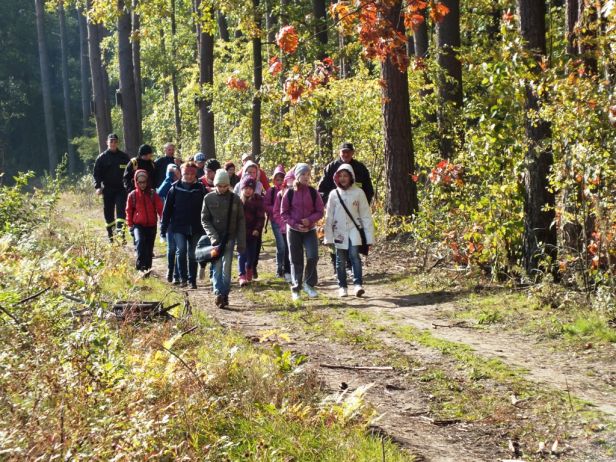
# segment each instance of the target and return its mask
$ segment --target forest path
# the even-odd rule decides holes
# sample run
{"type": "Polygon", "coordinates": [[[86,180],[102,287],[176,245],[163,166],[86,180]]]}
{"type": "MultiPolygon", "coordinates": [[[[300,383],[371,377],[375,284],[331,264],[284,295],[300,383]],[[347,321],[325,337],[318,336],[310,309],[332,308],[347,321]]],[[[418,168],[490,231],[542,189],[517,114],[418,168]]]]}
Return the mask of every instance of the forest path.
{"type": "MultiPolygon", "coordinates": [[[[437,398],[424,385],[426,373],[436,367],[443,370],[464,387],[465,381],[455,360],[441,351],[404,338],[399,334],[407,327],[422,334],[470,347],[475,355],[485,359],[498,358],[508,366],[521,370],[525,378],[541,387],[562,391],[589,402],[593,407],[612,417],[616,415],[613,381],[616,376],[614,365],[590,364],[570,355],[548,351],[534,337],[504,332],[494,326],[478,329],[447,321],[447,311],[452,309],[453,294],[442,292],[407,295],[388,283],[395,276],[386,272],[375,272],[373,268],[387,265],[373,265],[366,270],[366,297],[337,298],[337,287],[328,258],[322,257],[319,264],[319,299],[309,301],[304,293],[302,304],[292,305],[289,288],[284,282],[273,278],[274,259],[268,250],[262,253],[260,267],[261,279],[248,288],[239,289],[234,280],[229,309],[221,310],[215,307],[209,281],[200,281],[198,290],[188,290],[194,308],[203,310],[227,328],[241,331],[248,338],[266,345],[276,343],[284,349],[308,357],[304,367],[316,373],[322,380],[324,391],[331,394],[347,393],[370,384],[365,396],[379,415],[373,425],[374,431],[388,436],[407,448],[421,460],[438,461],[486,461],[513,458],[507,447],[508,438],[526,423],[525,409],[520,409],[513,430],[484,418],[471,422],[455,418],[440,418],[431,411],[437,398]],[[363,370],[342,368],[348,366],[380,367],[398,362],[402,356],[409,367],[395,367],[390,370],[363,370]]],[[[573,460],[609,460],[589,446],[581,433],[570,436],[566,447],[577,455],[573,460]]],[[[164,278],[164,258],[156,258],[154,271],[164,278]]],[[[612,434],[607,437],[616,447],[616,437],[612,434]]],[[[516,412],[521,405],[507,405],[516,412]]],[[[507,388],[495,382],[495,388],[507,388]]]]}

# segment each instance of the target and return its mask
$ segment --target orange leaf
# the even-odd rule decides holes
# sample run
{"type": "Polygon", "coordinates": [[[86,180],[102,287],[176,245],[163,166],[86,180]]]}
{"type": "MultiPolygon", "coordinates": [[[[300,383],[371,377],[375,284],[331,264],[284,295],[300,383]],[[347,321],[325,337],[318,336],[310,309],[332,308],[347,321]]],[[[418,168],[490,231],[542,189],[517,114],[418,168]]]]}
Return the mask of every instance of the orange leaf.
{"type": "Polygon", "coordinates": [[[441,3],[436,3],[438,4],[433,5],[432,10],[431,8],[430,15],[431,19],[435,22],[439,22],[439,24],[450,11],[448,7],[441,3]]]}
{"type": "Polygon", "coordinates": [[[278,57],[279,56],[274,56],[268,61],[269,67],[268,71],[272,76],[276,76],[278,74],[282,71],[283,67],[282,63],[278,57]]]}
{"type": "Polygon", "coordinates": [[[279,31],[276,36],[276,42],[283,52],[291,54],[295,52],[298,46],[299,42],[299,38],[297,32],[293,26],[284,26],[279,31]]]}

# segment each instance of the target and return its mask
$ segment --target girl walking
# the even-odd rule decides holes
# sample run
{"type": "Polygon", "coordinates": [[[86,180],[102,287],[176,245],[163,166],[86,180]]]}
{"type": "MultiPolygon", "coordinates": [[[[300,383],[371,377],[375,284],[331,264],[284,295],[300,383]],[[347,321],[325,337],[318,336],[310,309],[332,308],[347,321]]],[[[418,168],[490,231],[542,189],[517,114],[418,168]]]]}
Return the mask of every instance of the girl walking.
{"type": "Polygon", "coordinates": [[[288,283],[292,283],[289,250],[287,242],[287,227],[281,216],[281,207],[282,199],[287,190],[293,187],[295,178],[293,170],[290,170],[285,176],[282,185],[281,190],[276,194],[275,201],[272,212],[272,223],[276,223],[281,235],[283,243],[283,273],[285,281],[288,283]]]}
{"type": "Polygon", "coordinates": [[[148,173],[144,170],[140,169],[136,171],[133,179],[135,188],[128,196],[126,206],[126,217],[128,225],[135,237],[137,254],[136,265],[136,269],[140,271],[149,272],[152,266],[153,251],[158,220],[162,216],[163,205],[162,201],[158,195],[150,185],[150,181],[148,173]]]}
{"type": "Polygon", "coordinates": [[[316,229],[316,223],[323,217],[324,209],[323,201],[314,187],[310,186],[311,176],[310,165],[303,163],[298,163],[294,169],[295,180],[293,187],[285,192],[281,205],[281,216],[287,227],[287,237],[291,266],[292,288],[292,297],[294,301],[300,299],[300,290],[304,290],[311,298],[319,296],[314,287],[318,281],[317,267],[318,259],[318,241],[316,229]],[[305,268],[304,265],[304,250],[306,254],[305,268]]]}
{"type": "Polygon", "coordinates": [[[336,257],[336,272],[339,288],[339,295],[344,298],[348,295],[346,266],[347,258],[350,259],[353,273],[354,295],[360,298],[364,293],[362,275],[362,265],[359,252],[361,244],[372,245],[374,238],[374,227],[370,208],[364,191],[355,185],[355,178],[353,169],[350,164],[342,164],[333,176],[336,187],[329,195],[326,210],[325,233],[324,243],[335,247],[336,257]],[[362,231],[365,235],[365,242],[362,242],[362,231]]]}
{"type": "Polygon", "coordinates": [[[265,217],[265,210],[262,197],[255,193],[256,185],[256,180],[249,176],[244,176],[241,181],[241,194],[240,198],[243,204],[245,220],[246,234],[246,246],[245,251],[239,254],[239,285],[243,286],[252,281],[261,236],[264,225],[265,217]]]}
{"type": "Polygon", "coordinates": [[[264,198],[265,209],[268,217],[275,240],[276,248],[277,277],[283,278],[285,273],[284,261],[286,244],[285,235],[283,235],[279,222],[275,219],[274,210],[277,198],[284,185],[285,171],[283,165],[278,165],[274,171],[272,182],[272,187],[266,191],[264,198]]]}

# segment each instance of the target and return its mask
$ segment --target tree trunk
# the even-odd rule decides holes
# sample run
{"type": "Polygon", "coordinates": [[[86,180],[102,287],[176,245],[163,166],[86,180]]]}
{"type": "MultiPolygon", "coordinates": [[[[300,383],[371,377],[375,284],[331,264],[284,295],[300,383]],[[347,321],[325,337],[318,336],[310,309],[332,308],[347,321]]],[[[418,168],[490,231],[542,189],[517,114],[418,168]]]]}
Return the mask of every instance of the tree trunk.
{"type": "MultiPolygon", "coordinates": [[[[106,149],[106,142],[107,136],[112,130],[112,126],[110,106],[108,94],[108,85],[107,74],[103,66],[100,45],[104,32],[103,25],[95,24],[88,20],[87,26],[88,40],[88,51],[92,84],[93,105],[99,148],[101,152],[106,149]]],[[[91,0],[87,0],[87,9],[91,8],[91,0]]]]}
{"type": "Polygon", "coordinates": [[[171,77],[174,108],[174,114],[176,138],[177,147],[181,149],[181,138],[182,134],[181,117],[179,102],[179,91],[177,81],[176,56],[176,35],[177,31],[176,16],[176,0],[171,0],[171,31],[172,35],[171,40],[171,58],[170,62],[171,68],[171,77]]]}
{"type": "Polygon", "coordinates": [[[130,13],[126,9],[124,0],[118,0],[118,4],[119,16],[117,21],[118,35],[118,41],[119,81],[120,85],[119,92],[121,96],[120,101],[122,113],[124,141],[125,151],[131,156],[136,156],[139,145],[139,126],[133,64],[132,49],[130,41],[131,27],[131,18],[130,13]]]}
{"type": "MultiPolygon", "coordinates": [[[[319,109],[315,126],[315,141],[317,149],[317,158],[323,160],[330,160],[333,154],[333,147],[331,121],[331,112],[326,109],[319,109]]],[[[325,0],[313,0],[313,13],[315,20],[315,35],[318,45],[317,58],[322,61],[326,56],[326,49],[328,42],[328,35],[326,11],[326,4],[325,0]]]]}
{"type": "Polygon", "coordinates": [[[87,22],[83,10],[78,9],[77,12],[80,42],[80,82],[82,122],[82,130],[85,130],[89,125],[89,118],[91,113],[90,108],[89,72],[88,65],[89,65],[87,33],[87,22]]]}
{"type": "MultiPolygon", "coordinates": [[[[526,87],[526,99],[525,108],[527,113],[525,127],[526,135],[528,139],[528,149],[525,156],[524,189],[524,227],[523,248],[525,269],[528,275],[535,278],[541,275],[541,263],[544,257],[549,257],[553,265],[557,256],[557,230],[553,223],[555,216],[555,195],[549,189],[549,175],[554,161],[550,143],[551,129],[549,123],[531,116],[539,110],[539,98],[529,81],[526,87]]],[[[518,13],[520,17],[521,35],[525,42],[525,48],[533,54],[538,62],[534,73],[540,73],[538,63],[546,53],[546,33],[545,20],[546,6],[544,0],[518,0],[518,13]]]]}
{"type": "Polygon", "coordinates": [[[443,0],[442,3],[449,8],[449,13],[436,25],[438,46],[438,63],[440,68],[439,95],[440,101],[438,115],[439,134],[440,140],[439,146],[442,159],[449,159],[453,157],[455,146],[455,138],[462,136],[462,133],[454,133],[454,114],[462,105],[462,70],[461,63],[458,58],[456,49],[460,47],[460,0],[443,0]]]}
{"type": "MultiPolygon", "coordinates": [[[[205,155],[207,159],[216,157],[214,127],[214,115],[211,109],[212,103],[211,96],[201,96],[199,103],[199,121],[200,143],[201,150],[205,155]]],[[[212,34],[203,32],[201,26],[198,25],[199,60],[200,72],[200,76],[199,80],[202,92],[205,86],[211,86],[213,82],[214,52],[214,38],[212,34]]],[[[200,0],[197,0],[197,11],[199,11],[200,0]]]]}
{"type": "Polygon", "coordinates": [[[578,0],[578,29],[581,31],[578,37],[578,53],[583,59],[585,70],[589,73],[594,75],[598,73],[597,50],[597,15],[599,14],[594,3],[588,0],[578,0]]]}
{"type": "Polygon", "coordinates": [[[576,43],[576,39],[575,28],[577,24],[578,18],[579,9],[578,0],[567,0],[566,7],[566,24],[567,52],[570,56],[574,56],[578,54],[576,43]]]}
{"type": "Polygon", "coordinates": [[[135,91],[137,114],[137,120],[138,126],[137,137],[138,135],[137,144],[139,145],[143,143],[142,120],[142,89],[141,66],[140,33],[140,18],[137,12],[138,0],[132,0],[132,44],[132,52],[133,74],[135,91]]]}
{"type": "MultiPolygon", "coordinates": [[[[260,36],[255,34],[252,39],[253,63],[253,79],[255,90],[252,106],[252,130],[251,134],[252,148],[252,154],[255,160],[259,159],[261,155],[261,96],[260,92],[262,83],[262,44],[260,36]]],[[[259,0],[253,0],[253,7],[255,18],[255,23],[258,31],[261,29],[261,15],[259,7],[259,0]]]]}
{"type": "Polygon", "coordinates": [[[227,19],[223,13],[219,11],[217,14],[217,20],[220,38],[225,42],[229,42],[230,41],[230,37],[227,23],[227,19]]]}
{"type": "Polygon", "coordinates": [[[64,110],[67,141],[68,163],[68,172],[73,175],[76,170],[76,159],[75,150],[72,141],[73,138],[70,105],[70,93],[68,72],[67,43],[67,37],[65,16],[65,12],[63,2],[59,2],[58,7],[59,22],[60,28],[61,58],[61,62],[64,110]]]}
{"type": "MultiPolygon", "coordinates": [[[[385,210],[389,215],[407,216],[412,214],[418,210],[418,204],[416,184],[411,179],[411,175],[414,171],[414,152],[410,114],[410,108],[408,82],[408,74],[399,70],[389,57],[381,65],[381,77],[384,82],[382,93],[382,109],[384,129],[385,159],[385,169],[387,192],[385,210]]],[[[385,13],[391,24],[397,25],[398,29],[404,33],[404,25],[398,20],[401,8],[401,0],[396,0],[395,4],[385,13]]]]}
{"type": "Polygon", "coordinates": [[[43,100],[43,106],[46,134],[49,172],[54,175],[58,160],[57,157],[55,131],[55,127],[51,97],[49,63],[48,59],[44,26],[44,0],[35,0],[35,6],[39,59],[41,75],[41,84],[43,100]]]}

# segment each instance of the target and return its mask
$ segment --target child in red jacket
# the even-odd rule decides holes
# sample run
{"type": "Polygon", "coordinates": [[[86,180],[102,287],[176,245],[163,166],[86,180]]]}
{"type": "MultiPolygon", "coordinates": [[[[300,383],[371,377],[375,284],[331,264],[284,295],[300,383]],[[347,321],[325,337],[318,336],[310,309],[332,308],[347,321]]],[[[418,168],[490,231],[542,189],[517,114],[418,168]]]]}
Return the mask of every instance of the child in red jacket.
{"type": "Polygon", "coordinates": [[[135,173],[134,180],[135,188],[128,196],[126,204],[126,217],[129,228],[134,231],[137,252],[136,267],[137,270],[146,272],[148,275],[152,265],[153,250],[156,234],[157,224],[162,215],[163,203],[159,196],[149,185],[148,173],[144,170],[139,169],[135,173]]]}

